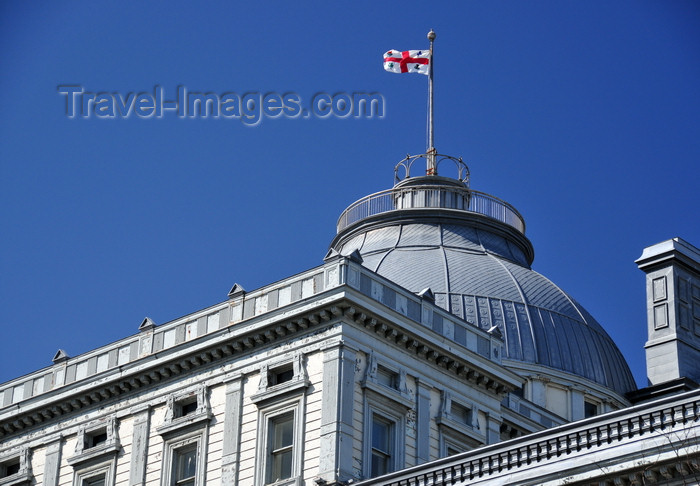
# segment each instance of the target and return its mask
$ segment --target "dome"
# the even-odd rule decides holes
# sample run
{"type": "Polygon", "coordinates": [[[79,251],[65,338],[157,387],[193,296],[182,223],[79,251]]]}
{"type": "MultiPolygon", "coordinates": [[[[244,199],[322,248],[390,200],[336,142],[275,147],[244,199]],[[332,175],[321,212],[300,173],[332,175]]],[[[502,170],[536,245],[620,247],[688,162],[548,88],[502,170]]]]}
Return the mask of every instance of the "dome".
{"type": "Polygon", "coordinates": [[[619,349],[598,322],[576,301],[553,282],[530,268],[534,255],[532,244],[524,235],[525,223],[517,210],[504,201],[468,188],[465,178],[453,179],[430,175],[401,180],[391,189],[365,197],[347,208],[339,220],[338,233],[330,247],[347,256],[356,250],[361,254],[365,267],[416,293],[428,287],[433,291],[436,304],[472,324],[487,330],[497,325],[503,335],[505,358],[513,364],[539,365],[541,371],[554,370],[582,377],[621,394],[636,389],[631,372],[619,349]]]}

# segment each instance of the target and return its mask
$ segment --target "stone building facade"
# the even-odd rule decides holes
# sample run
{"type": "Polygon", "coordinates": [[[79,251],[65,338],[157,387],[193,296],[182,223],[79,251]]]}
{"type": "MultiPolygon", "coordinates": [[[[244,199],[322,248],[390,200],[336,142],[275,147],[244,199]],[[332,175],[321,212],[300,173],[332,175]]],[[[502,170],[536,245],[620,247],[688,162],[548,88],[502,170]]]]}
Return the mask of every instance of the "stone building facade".
{"type": "Polygon", "coordinates": [[[437,167],[455,164],[457,177],[430,176],[409,177],[416,156],[396,166],[405,173],[392,189],[359,200],[342,213],[330,250],[320,266],[250,292],[236,283],[222,302],[161,325],[144,318],[136,334],[74,358],[59,349],[50,367],[0,385],[0,485],[92,486],[251,485],[416,484],[524,484],[677,482],[697,480],[699,448],[698,342],[700,338],[700,260],[696,247],[677,239],[646,249],[638,263],[648,276],[650,331],[647,347],[651,388],[637,390],[626,362],[603,328],[571,296],[530,268],[534,253],[521,216],[510,204],[468,187],[468,170],[459,159],[440,157],[437,167]]]}

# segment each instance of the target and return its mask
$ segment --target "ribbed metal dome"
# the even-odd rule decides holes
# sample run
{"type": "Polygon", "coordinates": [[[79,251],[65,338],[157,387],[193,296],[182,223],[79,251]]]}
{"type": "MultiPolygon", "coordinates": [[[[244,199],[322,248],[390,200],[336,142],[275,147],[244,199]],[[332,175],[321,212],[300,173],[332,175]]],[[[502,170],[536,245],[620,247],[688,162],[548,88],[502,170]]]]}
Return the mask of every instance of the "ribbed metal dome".
{"type": "Polygon", "coordinates": [[[488,196],[470,190],[461,181],[435,176],[406,179],[391,190],[366,197],[349,207],[339,221],[339,232],[330,246],[345,256],[358,249],[363,259],[363,265],[415,293],[429,287],[435,296],[436,304],[467,321],[486,330],[497,325],[503,334],[508,359],[548,367],[586,378],[622,394],[636,388],[631,372],[620,351],[605,331],[587,311],[553,282],[530,268],[534,255],[531,244],[524,234],[524,221],[511,205],[490,196],[496,203],[485,209],[478,199],[488,196]],[[508,211],[512,211],[518,218],[509,218],[508,211]]]}

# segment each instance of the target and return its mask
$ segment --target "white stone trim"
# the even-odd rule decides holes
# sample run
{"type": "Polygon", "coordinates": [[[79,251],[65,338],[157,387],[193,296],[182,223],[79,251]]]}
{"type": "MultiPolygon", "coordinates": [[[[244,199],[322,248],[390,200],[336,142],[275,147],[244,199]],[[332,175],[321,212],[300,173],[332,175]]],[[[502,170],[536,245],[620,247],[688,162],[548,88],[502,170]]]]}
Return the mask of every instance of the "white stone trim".
{"type": "Polygon", "coordinates": [[[310,383],[306,369],[304,355],[300,352],[296,352],[294,355],[272,363],[273,364],[265,363],[260,367],[260,379],[257,393],[251,396],[251,401],[257,404],[294,393],[303,393],[310,383]],[[293,372],[293,376],[291,380],[278,384],[269,384],[269,374],[291,366],[293,372]]]}
{"type": "Polygon", "coordinates": [[[398,471],[404,467],[405,461],[406,413],[401,408],[397,409],[394,401],[390,398],[374,393],[370,390],[365,390],[364,411],[363,415],[364,419],[363,434],[363,468],[362,473],[365,478],[371,477],[372,450],[372,433],[373,417],[375,414],[388,421],[393,422],[392,455],[392,462],[390,468],[393,471],[398,471]]]}
{"type": "Polygon", "coordinates": [[[199,427],[204,427],[208,424],[212,417],[211,411],[208,398],[207,388],[203,383],[194,388],[181,392],[170,394],[167,399],[167,405],[166,412],[163,424],[156,429],[159,434],[163,435],[176,433],[190,428],[199,427]],[[196,400],[196,410],[192,413],[182,416],[178,416],[178,409],[185,403],[190,402],[196,400]]]}
{"type": "Polygon", "coordinates": [[[172,486],[172,477],[174,464],[173,459],[176,452],[194,444],[197,452],[196,459],[195,486],[204,486],[207,461],[207,435],[208,427],[172,437],[163,442],[163,454],[161,476],[161,486],[172,486]]]}
{"type": "Polygon", "coordinates": [[[96,476],[104,476],[105,480],[105,486],[114,486],[115,482],[116,464],[115,458],[112,460],[87,466],[75,470],[73,478],[73,486],[83,486],[83,482],[86,480],[96,476]]]}
{"type": "Polygon", "coordinates": [[[0,473],[4,474],[6,466],[10,463],[18,463],[19,468],[17,472],[13,474],[0,477],[0,486],[10,486],[22,484],[32,481],[31,464],[29,457],[30,450],[26,447],[22,447],[18,449],[8,451],[0,454],[0,473]]]}
{"type": "Polygon", "coordinates": [[[116,460],[116,457],[121,448],[118,433],[117,421],[115,414],[103,419],[89,423],[80,427],[78,432],[75,450],[73,456],[67,458],[68,464],[76,468],[84,464],[89,461],[93,462],[99,460],[108,461],[114,464],[116,460]],[[106,434],[106,439],[103,443],[92,446],[88,445],[89,438],[102,433],[106,434]]]}
{"type": "Polygon", "coordinates": [[[305,394],[280,401],[276,401],[260,408],[258,414],[257,453],[256,462],[255,485],[260,486],[271,484],[278,486],[298,486],[302,484],[303,466],[303,455],[305,420],[305,394]],[[269,466],[268,462],[269,450],[269,425],[271,420],[287,413],[293,413],[294,433],[292,451],[293,455],[291,477],[274,483],[267,483],[266,478],[269,466]]]}

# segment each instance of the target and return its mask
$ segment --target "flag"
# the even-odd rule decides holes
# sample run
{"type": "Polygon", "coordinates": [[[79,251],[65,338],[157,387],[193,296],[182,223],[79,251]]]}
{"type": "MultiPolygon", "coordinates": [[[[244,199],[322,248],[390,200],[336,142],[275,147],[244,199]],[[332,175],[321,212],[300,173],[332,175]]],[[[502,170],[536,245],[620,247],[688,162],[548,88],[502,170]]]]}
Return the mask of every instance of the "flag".
{"type": "Polygon", "coordinates": [[[429,50],[416,50],[404,51],[390,50],[384,53],[384,67],[386,71],[397,73],[419,73],[429,75],[430,54],[429,50]]]}

